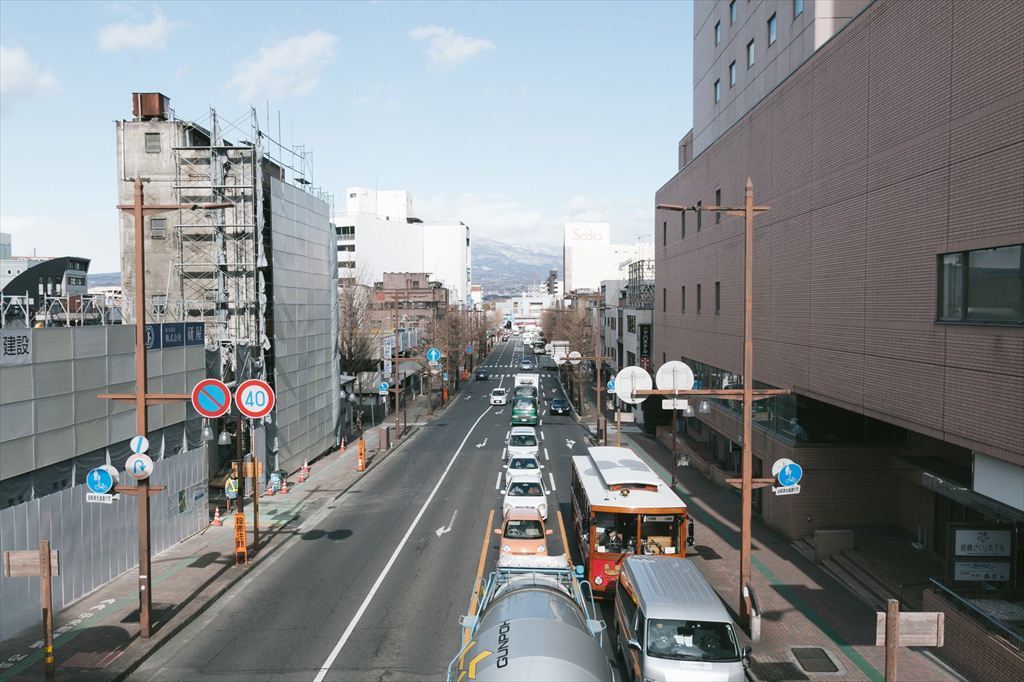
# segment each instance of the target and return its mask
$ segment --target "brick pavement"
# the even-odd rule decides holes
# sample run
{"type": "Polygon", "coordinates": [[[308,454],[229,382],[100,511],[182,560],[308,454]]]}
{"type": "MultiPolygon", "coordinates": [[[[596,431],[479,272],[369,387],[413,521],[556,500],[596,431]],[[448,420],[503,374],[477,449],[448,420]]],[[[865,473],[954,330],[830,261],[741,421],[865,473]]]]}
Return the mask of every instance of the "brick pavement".
{"type": "MultiPolygon", "coordinates": [[[[217,599],[258,564],[285,548],[285,541],[302,532],[302,525],[316,523],[318,512],[326,513],[326,506],[362,476],[356,470],[357,442],[313,462],[309,481],[297,485],[297,474],[289,477],[290,493],[260,497],[260,548],[250,551],[250,564],[236,568],[233,555],[234,538],[230,515],[224,516],[224,527],[211,526],[152,558],[154,631],[149,639],[139,639],[137,581],[137,570],[131,569],[54,616],[54,643],[58,677],[80,680],[110,680],[125,677],[162,644],[206,610],[217,599]]],[[[0,644],[0,682],[43,678],[41,626],[33,626],[0,644]]],[[[444,414],[440,408],[430,415],[424,398],[411,402],[408,415],[409,431],[399,446],[409,441],[417,426],[444,414]]],[[[378,428],[366,432],[369,471],[390,453],[377,453],[378,428]]],[[[252,501],[245,504],[250,544],[252,540],[252,501]]]]}
{"type": "MultiPolygon", "coordinates": [[[[755,518],[752,531],[752,582],[762,613],[762,638],[752,645],[753,653],[749,676],[757,680],[882,680],[884,676],[884,647],[874,647],[875,613],[816,564],[803,556],[786,540],[755,518]],[[822,647],[836,665],[838,672],[816,673],[804,671],[791,651],[792,647],[822,647]]],[[[693,557],[736,617],[739,599],[739,552],[740,492],[713,484],[694,469],[680,467],[677,488],[688,506],[696,525],[693,557]]],[[[956,674],[921,649],[901,649],[899,655],[899,679],[929,681],[959,679],[956,674]]],[[[623,433],[623,445],[635,449],[665,480],[669,480],[670,450],[646,435],[623,433]]]]}

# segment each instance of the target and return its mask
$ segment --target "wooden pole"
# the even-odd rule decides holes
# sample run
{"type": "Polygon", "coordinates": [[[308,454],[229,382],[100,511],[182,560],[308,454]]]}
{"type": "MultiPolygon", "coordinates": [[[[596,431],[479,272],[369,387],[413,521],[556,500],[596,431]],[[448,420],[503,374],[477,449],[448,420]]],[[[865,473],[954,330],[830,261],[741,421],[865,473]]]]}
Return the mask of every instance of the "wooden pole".
{"type": "Polygon", "coordinates": [[[743,389],[741,520],[741,563],[739,592],[740,596],[740,611],[743,624],[749,628],[751,621],[750,603],[742,597],[745,587],[749,585],[751,580],[752,473],[752,424],[753,389],[752,293],[753,223],[754,212],[752,180],[748,177],[745,188],[744,213],[744,306],[743,389]]]}
{"type": "Polygon", "coordinates": [[[888,599],[886,613],[885,650],[885,665],[884,678],[885,682],[895,682],[898,678],[898,654],[900,606],[897,599],[888,599]]]}
{"type": "Polygon", "coordinates": [[[53,615],[50,542],[46,539],[40,541],[39,550],[39,569],[43,632],[44,630],[44,663],[46,680],[55,680],[55,663],[53,643],[53,615]]]}

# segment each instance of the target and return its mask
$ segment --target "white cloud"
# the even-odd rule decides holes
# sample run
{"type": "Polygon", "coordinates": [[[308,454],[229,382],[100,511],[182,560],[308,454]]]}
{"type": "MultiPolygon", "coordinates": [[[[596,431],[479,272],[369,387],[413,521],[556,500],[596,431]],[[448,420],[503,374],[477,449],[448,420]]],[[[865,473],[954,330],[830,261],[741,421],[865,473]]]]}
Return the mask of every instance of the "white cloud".
{"type": "Polygon", "coordinates": [[[126,50],[154,50],[161,51],[166,49],[168,36],[178,26],[169,21],[159,9],[154,9],[152,22],[146,23],[138,23],[120,22],[109,24],[100,28],[97,40],[100,49],[109,52],[114,52],[126,50]]]}
{"type": "Polygon", "coordinates": [[[239,101],[250,101],[258,97],[273,99],[308,95],[317,87],[323,70],[334,54],[337,37],[318,29],[307,34],[279,40],[263,46],[253,60],[238,65],[227,87],[238,91],[239,101]]]}
{"type": "Polygon", "coordinates": [[[56,84],[55,78],[50,71],[38,67],[26,51],[19,47],[0,46],[0,96],[5,97],[5,104],[11,98],[34,95],[51,90],[56,84]]]}
{"type": "Polygon", "coordinates": [[[431,66],[440,70],[449,70],[472,58],[476,57],[485,52],[496,49],[495,44],[489,40],[480,38],[475,38],[459,35],[453,29],[433,25],[417,27],[408,32],[411,38],[421,41],[427,41],[427,55],[431,66]]]}
{"type": "Polygon", "coordinates": [[[555,242],[557,223],[547,219],[540,210],[530,207],[503,193],[465,193],[457,195],[438,195],[425,200],[416,200],[413,205],[417,216],[425,220],[458,219],[468,224],[475,236],[483,236],[502,241],[516,243],[527,243],[538,241],[555,242]]]}

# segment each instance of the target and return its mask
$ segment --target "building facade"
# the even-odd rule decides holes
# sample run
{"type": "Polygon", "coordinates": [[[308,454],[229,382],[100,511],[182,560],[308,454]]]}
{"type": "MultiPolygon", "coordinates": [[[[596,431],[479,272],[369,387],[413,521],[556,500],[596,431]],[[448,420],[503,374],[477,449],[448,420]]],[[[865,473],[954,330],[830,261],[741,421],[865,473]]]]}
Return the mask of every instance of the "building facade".
{"type": "MultiPolygon", "coordinates": [[[[640,257],[641,253],[647,253],[643,244],[630,245],[612,244],[610,240],[610,223],[583,222],[585,223],[566,223],[564,227],[563,257],[564,289],[565,295],[578,290],[597,291],[602,280],[617,277],[623,264],[640,257]]],[[[548,287],[552,284],[549,273],[548,287]]]]}
{"type": "Polygon", "coordinates": [[[384,191],[360,187],[351,187],[346,189],[346,211],[336,216],[339,277],[341,282],[352,281],[370,284],[381,280],[385,272],[425,272],[449,290],[452,303],[464,307],[471,306],[471,236],[469,227],[460,221],[424,221],[414,215],[412,196],[404,190],[384,191]]]}

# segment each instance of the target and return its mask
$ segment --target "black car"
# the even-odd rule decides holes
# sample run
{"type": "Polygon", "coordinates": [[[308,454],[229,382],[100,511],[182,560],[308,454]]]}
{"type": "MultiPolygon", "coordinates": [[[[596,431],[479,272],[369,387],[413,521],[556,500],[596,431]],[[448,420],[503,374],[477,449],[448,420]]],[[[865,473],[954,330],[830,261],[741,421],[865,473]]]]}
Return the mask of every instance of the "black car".
{"type": "Polygon", "coordinates": [[[475,374],[476,380],[489,380],[490,376],[488,371],[484,369],[478,369],[475,374]]]}
{"type": "Polygon", "coordinates": [[[555,398],[550,401],[550,413],[553,415],[557,414],[560,415],[569,413],[570,407],[568,401],[562,398],[555,398]]]}

